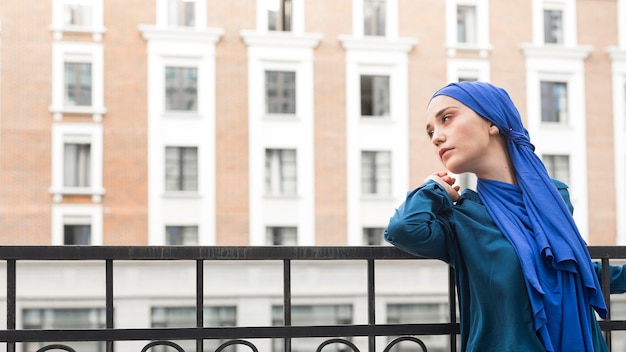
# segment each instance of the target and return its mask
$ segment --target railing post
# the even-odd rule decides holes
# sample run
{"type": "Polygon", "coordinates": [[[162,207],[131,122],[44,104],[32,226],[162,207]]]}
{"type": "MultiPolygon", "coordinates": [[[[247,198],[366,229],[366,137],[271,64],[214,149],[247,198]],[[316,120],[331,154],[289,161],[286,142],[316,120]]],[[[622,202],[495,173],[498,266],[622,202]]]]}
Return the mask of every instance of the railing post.
{"type": "MultiPolygon", "coordinates": [[[[113,284],[113,259],[105,259],[105,266],[106,296],[105,300],[106,310],[106,329],[114,329],[114,300],[113,293],[114,295],[113,284]]],[[[106,352],[114,352],[114,341],[108,340],[106,343],[106,352]]]]}
{"type": "MultiPolygon", "coordinates": [[[[449,301],[449,305],[450,323],[457,323],[456,310],[456,294],[455,273],[453,267],[449,265],[449,282],[448,289],[449,301]]],[[[457,351],[456,342],[456,334],[451,332],[450,337],[450,351],[457,351]]]]}
{"type": "MultiPolygon", "coordinates": [[[[7,262],[7,330],[16,330],[16,259],[8,259],[7,262]]],[[[15,352],[15,342],[7,342],[7,352],[15,352]]]]}
{"type": "MultiPolygon", "coordinates": [[[[196,262],[196,327],[200,328],[203,327],[204,321],[204,302],[203,295],[204,279],[203,260],[199,258],[196,262]]],[[[196,340],[196,351],[203,351],[203,339],[200,338],[196,340]]]]}
{"type": "MultiPolygon", "coordinates": [[[[374,259],[367,259],[368,267],[368,276],[367,280],[368,286],[368,324],[372,326],[376,326],[375,309],[376,309],[375,302],[375,270],[374,259]]],[[[376,345],[376,336],[368,336],[369,352],[374,352],[376,345]]]]}
{"type": "MultiPolygon", "coordinates": [[[[291,262],[288,258],[283,261],[283,297],[284,326],[291,326],[291,262]]],[[[284,346],[285,352],[291,352],[291,338],[285,336],[284,341],[284,346]]]]}

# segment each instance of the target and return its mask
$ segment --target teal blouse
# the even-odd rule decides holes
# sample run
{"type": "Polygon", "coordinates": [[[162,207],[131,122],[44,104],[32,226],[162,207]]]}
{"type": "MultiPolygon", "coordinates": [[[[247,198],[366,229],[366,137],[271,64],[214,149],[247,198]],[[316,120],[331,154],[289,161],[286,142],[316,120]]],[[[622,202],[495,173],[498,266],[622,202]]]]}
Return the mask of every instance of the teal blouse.
{"type": "MultiPolygon", "coordinates": [[[[489,216],[477,193],[471,190],[465,190],[454,204],[446,191],[434,181],[429,181],[418,188],[408,193],[406,200],[393,215],[385,232],[385,239],[395,246],[414,255],[441,260],[454,267],[460,313],[461,351],[494,352],[517,351],[524,352],[545,351],[533,328],[531,307],[521,267],[516,252],[489,216]]],[[[608,351],[594,314],[591,313],[595,351],[608,351]]],[[[626,275],[622,275],[621,267],[611,267],[611,278],[622,283],[615,282],[616,287],[626,288],[626,275]]],[[[557,188],[572,210],[566,185],[555,180],[557,188]]]]}

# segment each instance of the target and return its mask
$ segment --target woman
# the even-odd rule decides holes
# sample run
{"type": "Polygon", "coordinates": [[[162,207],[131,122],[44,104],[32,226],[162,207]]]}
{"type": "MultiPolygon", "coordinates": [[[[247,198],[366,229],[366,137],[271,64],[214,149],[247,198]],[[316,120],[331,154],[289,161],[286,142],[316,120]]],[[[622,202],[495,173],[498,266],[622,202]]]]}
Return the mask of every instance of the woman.
{"type": "Polygon", "coordinates": [[[506,91],[489,83],[479,82],[461,82],[448,85],[434,94],[427,108],[426,131],[446,171],[431,174],[420,187],[408,193],[406,200],[395,212],[385,232],[385,239],[399,248],[416,255],[443,260],[454,267],[459,299],[462,351],[522,351],[607,351],[594,311],[604,318],[607,311],[594,266],[571,215],[572,208],[566,185],[550,178],[542,162],[535,153],[518,111],[506,91]],[[461,194],[449,172],[456,174],[471,172],[478,176],[477,191],[464,190],[461,194]]]}

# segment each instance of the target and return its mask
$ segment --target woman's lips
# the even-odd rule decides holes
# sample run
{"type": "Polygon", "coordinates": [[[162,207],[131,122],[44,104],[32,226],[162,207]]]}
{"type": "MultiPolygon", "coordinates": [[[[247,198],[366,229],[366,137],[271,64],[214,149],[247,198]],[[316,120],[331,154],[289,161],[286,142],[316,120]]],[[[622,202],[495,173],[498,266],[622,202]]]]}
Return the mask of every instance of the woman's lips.
{"type": "Polygon", "coordinates": [[[443,148],[439,151],[439,155],[440,159],[443,159],[444,154],[453,148],[443,148]]]}

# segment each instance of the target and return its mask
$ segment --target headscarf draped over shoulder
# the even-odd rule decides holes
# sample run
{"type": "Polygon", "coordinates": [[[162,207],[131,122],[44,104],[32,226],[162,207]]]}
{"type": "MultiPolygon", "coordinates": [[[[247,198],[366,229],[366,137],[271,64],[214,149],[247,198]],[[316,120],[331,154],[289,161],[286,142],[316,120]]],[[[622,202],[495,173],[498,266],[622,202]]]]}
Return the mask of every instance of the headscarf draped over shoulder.
{"type": "Polygon", "coordinates": [[[485,82],[461,82],[449,84],[437,91],[432,97],[443,95],[456,99],[496,126],[507,141],[507,147],[516,175],[519,191],[513,193],[511,186],[498,181],[479,179],[477,189],[482,201],[496,224],[516,250],[525,278],[533,312],[534,328],[547,351],[593,351],[590,322],[591,306],[605,319],[607,310],[588,251],[570,212],[539,157],[535,153],[528,132],[524,127],[518,110],[505,90],[485,82]],[[521,197],[525,209],[513,209],[507,206],[512,197],[521,197]]]}

